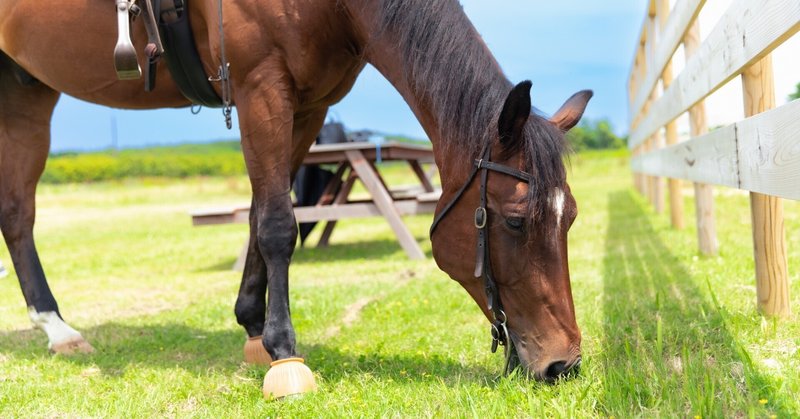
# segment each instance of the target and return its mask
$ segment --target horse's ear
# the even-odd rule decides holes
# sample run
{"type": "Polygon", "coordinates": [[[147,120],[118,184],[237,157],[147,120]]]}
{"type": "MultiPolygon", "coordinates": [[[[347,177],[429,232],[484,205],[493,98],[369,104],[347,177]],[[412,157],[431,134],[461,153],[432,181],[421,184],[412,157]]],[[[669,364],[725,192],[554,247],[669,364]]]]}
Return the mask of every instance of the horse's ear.
{"type": "Polygon", "coordinates": [[[498,121],[498,127],[500,142],[504,145],[509,145],[520,139],[525,124],[531,113],[531,103],[530,92],[532,84],[530,81],[523,81],[514,87],[509,94],[505,102],[498,121]]]}
{"type": "Polygon", "coordinates": [[[591,99],[594,93],[590,90],[583,90],[571,96],[553,116],[550,121],[565,132],[575,126],[580,120],[590,99],[591,99]]]}

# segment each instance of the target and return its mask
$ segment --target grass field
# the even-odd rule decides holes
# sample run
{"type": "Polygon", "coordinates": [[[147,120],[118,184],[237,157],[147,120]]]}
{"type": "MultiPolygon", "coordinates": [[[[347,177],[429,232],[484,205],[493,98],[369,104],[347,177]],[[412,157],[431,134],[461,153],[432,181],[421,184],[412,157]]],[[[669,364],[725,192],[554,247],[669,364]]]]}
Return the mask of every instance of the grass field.
{"type": "MultiPolygon", "coordinates": [[[[555,386],[537,384],[518,377],[496,379],[502,365],[501,355],[489,353],[488,324],[464,291],[435,267],[434,261],[408,262],[385,221],[379,218],[341,222],[328,249],[298,249],[291,270],[292,312],[301,352],[318,377],[320,392],[274,403],[263,400],[260,388],[265,369],[242,364],[241,349],[245,335],[232,316],[239,275],[229,270],[247,233],[244,225],[191,228],[188,211],[201,207],[248,202],[249,187],[245,178],[195,178],[188,180],[137,180],[87,185],[45,185],[40,189],[37,234],[39,250],[64,316],[97,348],[95,354],[70,357],[48,355],[44,333],[32,331],[15,275],[0,281],[0,417],[278,417],[336,416],[511,417],[797,417],[800,413],[800,328],[796,316],[781,322],[763,319],[755,311],[755,293],[747,195],[726,189],[716,193],[721,256],[699,257],[693,227],[681,232],[670,229],[666,215],[656,215],[632,189],[624,153],[580,154],[571,158],[570,182],[581,212],[570,234],[570,262],[577,315],[583,334],[583,367],[581,377],[555,386]]],[[[786,225],[794,310],[800,312],[800,204],[786,202],[786,225]]],[[[425,251],[431,254],[427,234],[431,215],[406,219],[425,251]]],[[[687,220],[693,220],[693,203],[686,187],[687,220]]],[[[1,247],[0,258],[9,266],[8,252],[1,247]]],[[[389,176],[405,175],[396,167],[389,176]]]]}

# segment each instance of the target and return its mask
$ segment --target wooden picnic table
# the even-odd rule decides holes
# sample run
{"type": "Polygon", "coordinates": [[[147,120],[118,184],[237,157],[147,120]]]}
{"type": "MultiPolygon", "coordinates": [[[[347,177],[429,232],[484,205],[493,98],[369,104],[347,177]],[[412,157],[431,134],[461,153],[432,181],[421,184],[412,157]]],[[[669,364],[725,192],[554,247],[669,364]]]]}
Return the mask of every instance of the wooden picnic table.
{"type": "MultiPolygon", "coordinates": [[[[313,206],[294,207],[297,223],[327,221],[317,246],[326,246],[337,221],[341,219],[375,216],[383,216],[388,222],[403,249],[411,259],[423,259],[425,256],[416,240],[403,222],[400,216],[428,213],[433,213],[440,194],[434,187],[429,176],[425,172],[422,165],[434,163],[432,149],[426,146],[395,142],[381,143],[349,143],[312,146],[304,160],[306,165],[329,165],[335,167],[333,178],[329,181],[319,201],[313,206]],[[391,189],[386,184],[375,163],[387,161],[407,161],[419,182],[418,186],[391,189]],[[357,179],[363,184],[369,195],[366,200],[350,200],[350,194],[357,179]]],[[[249,223],[249,204],[229,207],[202,210],[191,213],[194,226],[233,223],[249,223]]],[[[239,270],[243,267],[247,248],[247,241],[234,267],[239,270]]]]}

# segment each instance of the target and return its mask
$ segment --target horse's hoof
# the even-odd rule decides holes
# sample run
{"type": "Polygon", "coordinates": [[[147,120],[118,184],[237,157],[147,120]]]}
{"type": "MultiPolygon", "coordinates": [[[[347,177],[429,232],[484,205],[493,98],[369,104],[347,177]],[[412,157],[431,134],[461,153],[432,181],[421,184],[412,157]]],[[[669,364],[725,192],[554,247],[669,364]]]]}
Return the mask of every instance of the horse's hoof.
{"type": "Polygon", "coordinates": [[[78,353],[82,353],[86,354],[94,352],[94,348],[85,340],[80,336],[76,336],[58,344],[54,344],[50,347],[50,351],[55,354],[71,355],[78,353]]]}
{"type": "Polygon", "coordinates": [[[287,358],[271,362],[271,367],[266,373],[262,390],[265,398],[270,399],[277,399],[292,395],[296,395],[314,391],[317,389],[315,378],[312,372],[304,363],[303,358],[287,358]]]}
{"type": "Polygon", "coordinates": [[[272,360],[269,354],[266,350],[262,342],[262,336],[256,336],[254,337],[249,337],[244,344],[244,359],[246,363],[258,365],[269,365],[272,361],[272,360]]]}

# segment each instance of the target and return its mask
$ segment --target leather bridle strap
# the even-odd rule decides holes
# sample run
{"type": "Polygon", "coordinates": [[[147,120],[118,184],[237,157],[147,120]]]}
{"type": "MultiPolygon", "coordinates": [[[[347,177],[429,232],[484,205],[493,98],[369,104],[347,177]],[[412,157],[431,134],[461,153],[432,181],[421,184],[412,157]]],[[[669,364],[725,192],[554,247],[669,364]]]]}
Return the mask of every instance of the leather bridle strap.
{"type": "Polygon", "coordinates": [[[476,260],[474,276],[482,279],[487,297],[487,308],[492,314],[492,353],[496,352],[498,345],[504,346],[505,360],[504,373],[509,373],[511,351],[508,342],[509,336],[507,326],[507,317],[504,311],[497,286],[492,274],[488,237],[487,184],[489,170],[511,176],[527,183],[532,183],[532,176],[525,172],[490,161],[491,149],[489,145],[481,152],[481,158],[475,160],[473,168],[465,182],[452,199],[434,219],[430,232],[431,239],[437,226],[455,205],[470,185],[479,171],[481,172],[479,192],[479,206],[475,209],[474,224],[477,230],[477,239],[476,260]]]}
{"type": "Polygon", "coordinates": [[[429,237],[431,237],[439,223],[444,218],[460,199],[463,194],[471,184],[480,169],[490,170],[511,176],[528,183],[532,183],[532,176],[526,172],[489,161],[490,150],[487,146],[481,153],[481,158],[475,159],[472,169],[465,182],[456,193],[453,199],[444,207],[440,213],[435,215],[434,220],[429,231],[429,237]]]}
{"type": "Polygon", "coordinates": [[[522,181],[528,183],[532,181],[531,175],[525,172],[503,165],[499,164],[483,159],[479,159],[475,161],[475,165],[477,169],[485,169],[490,170],[508,175],[517,178],[522,181]]]}
{"type": "Polygon", "coordinates": [[[435,215],[434,220],[429,231],[429,237],[433,238],[432,237],[434,232],[441,221],[449,212],[455,205],[459,200],[468,187],[470,186],[477,173],[479,169],[478,165],[474,165],[466,181],[456,193],[453,199],[447,203],[440,213],[435,215]]]}

